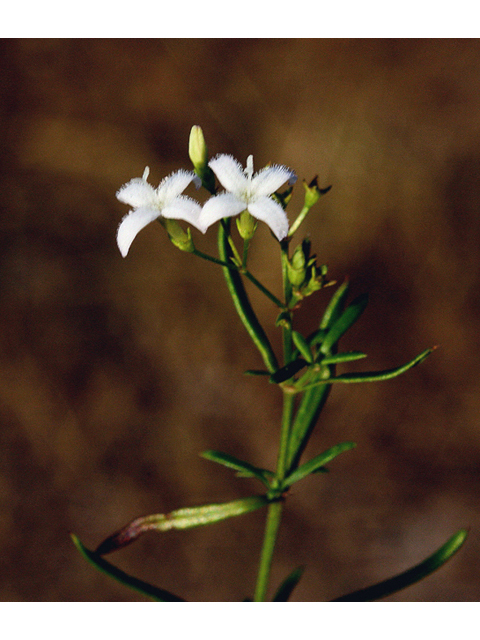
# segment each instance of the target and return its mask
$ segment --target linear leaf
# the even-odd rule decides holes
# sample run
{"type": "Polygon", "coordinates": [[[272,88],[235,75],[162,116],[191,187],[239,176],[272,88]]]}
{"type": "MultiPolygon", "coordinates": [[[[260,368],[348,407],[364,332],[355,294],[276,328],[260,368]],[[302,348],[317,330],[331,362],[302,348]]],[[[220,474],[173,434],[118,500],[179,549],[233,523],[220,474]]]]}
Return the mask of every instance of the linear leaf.
{"type": "Polygon", "coordinates": [[[345,301],[348,294],[349,284],[347,279],[334,293],[324,313],[318,329],[329,329],[340,316],[344,308],[345,301]]]}
{"type": "Polygon", "coordinates": [[[296,586],[300,580],[303,574],[305,567],[301,566],[292,571],[282,583],[278,589],[273,599],[273,602],[284,602],[288,601],[293,590],[296,586]]]}
{"type": "Polygon", "coordinates": [[[270,377],[270,382],[278,384],[287,380],[293,377],[294,375],[308,364],[308,363],[300,357],[277,370],[270,377]]]}
{"type": "Polygon", "coordinates": [[[398,575],[374,585],[335,599],[336,602],[364,602],[377,600],[388,596],[413,584],[426,577],[439,568],[455,554],[463,544],[468,534],[467,529],[461,529],[455,534],[441,547],[433,554],[419,564],[408,570],[398,575]]]}
{"type": "Polygon", "coordinates": [[[288,487],[321,468],[341,453],[355,447],[357,443],[351,442],[344,442],[333,447],[303,464],[287,477],[282,486],[286,488],[288,487]]]}
{"type": "Polygon", "coordinates": [[[287,469],[295,469],[306,446],[318,418],[328,398],[331,387],[329,384],[318,383],[309,386],[303,395],[302,399],[294,420],[291,431],[288,444],[288,459],[287,469]]]}
{"type": "Polygon", "coordinates": [[[296,331],[292,331],[292,338],[295,345],[300,353],[307,362],[312,363],[312,354],[310,350],[309,346],[306,340],[300,333],[296,331]]]}
{"type": "Polygon", "coordinates": [[[368,300],[367,294],[363,294],[353,301],[333,324],[322,342],[320,347],[320,351],[325,354],[329,355],[332,349],[338,341],[355,322],[363,312],[367,304],[368,300]]]}
{"type": "Polygon", "coordinates": [[[255,376],[269,376],[270,374],[270,372],[265,370],[256,370],[250,369],[252,370],[246,370],[244,373],[244,375],[255,376]]]}
{"type": "Polygon", "coordinates": [[[321,361],[321,364],[326,365],[337,364],[349,362],[365,358],[367,354],[357,351],[347,352],[339,353],[324,357],[321,361]]]}
{"type": "Polygon", "coordinates": [[[434,348],[428,348],[411,361],[399,367],[382,371],[370,372],[362,372],[350,374],[342,374],[304,387],[305,390],[325,383],[353,383],[372,382],[388,380],[399,376],[420,363],[428,357],[433,352],[434,348]]]}
{"type": "Polygon", "coordinates": [[[99,554],[87,549],[75,535],[71,533],[71,537],[76,547],[85,558],[98,569],[109,576],[128,587],[156,601],[169,602],[184,602],[183,599],[167,591],[149,584],[129,575],[105,560],[99,554]]]}
{"type": "Polygon", "coordinates": [[[204,458],[213,461],[242,473],[246,477],[255,477],[258,479],[269,488],[271,488],[267,478],[274,475],[272,471],[256,467],[235,457],[225,453],[213,450],[208,450],[199,454],[204,458]]]}
{"type": "Polygon", "coordinates": [[[110,536],[100,544],[95,552],[101,555],[106,554],[126,546],[136,540],[141,534],[151,530],[163,532],[173,529],[185,529],[210,524],[255,510],[265,505],[269,502],[266,495],[245,498],[226,503],[212,504],[195,507],[184,508],[165,514],[156,514],[138,518],[110,536]]]}

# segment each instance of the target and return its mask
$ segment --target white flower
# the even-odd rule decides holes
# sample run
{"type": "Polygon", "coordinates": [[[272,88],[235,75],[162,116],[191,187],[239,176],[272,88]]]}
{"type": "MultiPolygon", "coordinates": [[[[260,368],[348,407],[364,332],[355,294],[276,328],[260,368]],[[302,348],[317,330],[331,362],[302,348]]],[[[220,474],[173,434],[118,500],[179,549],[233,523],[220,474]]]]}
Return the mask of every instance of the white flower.
{"type": "Polygon", "coordinates": [[[264,168],[253,176],[253,155],[248,156],[245,171],[241,166],[232,156],[222,154],[210,161],[209,165],[226,191],[208,200],[203,207],[200,219],[201,226],[206,229],[212,224],[222,218],[234,216],[246,210],[254,217],[267,223],[277,238],[281,240],[286,237],[289,223],[283,207],[270,197],[280,186],[288,180],[291,184],[297,180],[295,174],[285,166],[275,165],[264,168]]]}
{"type": "Polygon", "coordinates": [[[199,226],[199,219],[201,211],[200,205],[189,197],[180,195],[192,181],[199,187],[199,179],[194,173],[183,170],[175,172],[163,179],[157,189],[148,183],[149,168],[147,166],[142,178],[134,178],[120,188],[116,196],[120,201],[129,205],[134,208],[122,219],[117,232],[117,243],[123,257],[126,256],[133,241],[139,232],[148,224],[158,218],[181,219],[205,232],[204,228],[199,226]]]}

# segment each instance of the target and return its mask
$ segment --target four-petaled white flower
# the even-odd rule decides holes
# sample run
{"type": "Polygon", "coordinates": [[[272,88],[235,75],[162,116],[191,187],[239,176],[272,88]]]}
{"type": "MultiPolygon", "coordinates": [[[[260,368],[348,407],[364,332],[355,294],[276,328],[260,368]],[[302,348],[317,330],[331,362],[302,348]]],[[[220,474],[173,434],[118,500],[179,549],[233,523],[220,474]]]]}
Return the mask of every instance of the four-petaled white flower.
{"type": "Polygon", "coordinates": [[[192,181],[200,187],[200,180],[194,173],[183,170],[175,172],[163,179],[157,189],[148,183],[149,168],[147,166],[142,178],[134,178],[120,188],[116,195],[120,201],[129,205],[134,208],[122,219],[117,232],[117,243],[123,257],[126,256],[135,237],[146,225],[158,218],[163,218],[184,220],[202,231],[206,230],[199,222],[201,207],[197,202],[186,196],[180,195],[192,181]]]}
{"type": "Polygon", "coordinates": [[[210,161],[209,165],[226,191],[209,199],[203,207],[200,219],[200,226],[205,229],[222,218],[234,216],[246,210],[254,217],[264,222],[268,225],[279,240],[285,239],[289,226],[288,219],[282,206],[270,197],[283,184],[288,180],[291,185],[296,179],[295,173],[285,166],[275,165],[264,168],[253,176],[253,155],[248,156],[245,171],[241,166],[232,156],[223,154],[210,161]]]}

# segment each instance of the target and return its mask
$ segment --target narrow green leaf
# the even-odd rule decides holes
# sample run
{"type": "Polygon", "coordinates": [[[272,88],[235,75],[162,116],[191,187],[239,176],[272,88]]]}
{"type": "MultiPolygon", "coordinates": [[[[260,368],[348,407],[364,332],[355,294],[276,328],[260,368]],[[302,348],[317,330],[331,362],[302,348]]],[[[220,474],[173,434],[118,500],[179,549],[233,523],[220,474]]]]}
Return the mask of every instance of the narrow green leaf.
{"type": "Polygon", "coordinates": [[[100,544],[95,553],[102,555],[124,547],[136,540],[140,535],[150,530],[164,532],[173,529],[185,529],[210,524],[255,510],[268,504],[269,500],[266,495],[245,498],[226,503],[204,505],[198,507],[184,508],[165,514],[156,514],[138,518],[110,536],[100,544]]]}
{"type": "Polygon", "coordinates": [[[255,376],[269,376],[270,374],[270,372],[265,370],[246,370],[244,373],[244,375],[255,376]]]}
{"type": "Polygon", "coordinates": [[[303,574],[305,567],[301,566],[292,571],[282,583],[278,589],[273,599],[273,602],[287,602],[289,599],[293,590],[296,586],[300,580],[303,574]]]}
{"type": "Polygon", "coordinates": [[[297,358],[297,359],[280,368],[274,373],[270,377],[270,382],[278,384],[287,380],[293,377],[294,375],[308,364],[306,361],[301,358],[297,358]]]}
{"type": "Polygon", "coordinates": [[[70,534],[73,541],[79,552],[92,564],[99,570],[128,587],[156,601],[169,602],[184,602],[183,599],[167,591],[140,580],[129,575],[105,560],[98,554],[86,548],[74,534],[70,534]]]}
{"type": "Polygon", "coordinates": [[[303,464],[287,477],[283,483],[283,487],[286,488],[318,470],[337,456],[342,452],[350,450],[356,446],[356,443],[352,442],[344,442],[333,447],[303,464]]]}
{"type": "Polygon", "coordinates": [[[306,386],[304,389],[312,388],[325,383],[351,383],[374,382],[388,380],[399,376],[420,363],[428,357],[435,348],[429,348],[420,354],[411,361],[397,368],[374,372],[364,372],[349,374],[342,374],[328,379],[324,381],[317,382],[306,386]]]}
{"type": "Polygon", "coordinates": [[[349,284],[347,279],[334,293],[324,313],[321,321],[319,327],[322,330],[329,329],[340,316],[343,310],[346,298],[348,294],[349,284]]]}
{"type": "Polygon", "coordinates": [[[208,450],[199,454],[204,458],[240,472],[245,477],[254,477],[260,480],[267,488],[271,488],[267,478],[275,476],[272,471],[256,467],[231,455],[221,452],[213,450],[208,450]]]}
{"type": "Polygon", "coordinates": [[[312,354],[310,350],[309,346],[305,338],[301,334],[296,331],[292,331],[292,338],[295,345],[300,353],[307,362],[312,363],[312,354]]]}
{"type": "Polygon", "coordinates": [[[461,529],[433,554],[419,564],[408,570],[398,575],[374,585],[335,599],[336,602],[363,602],[372,601],[384,598],[417,582],[429,575],[439,568],[455,554],[463,544],[468,534],[467,529],[461,529]]]}
{"type": "Polygon", "coordinates": [[[325,329],[318,329],[318,330],[311,334],[307,337],[307,342],[310,348],[316,345],[322,341],[328,331],[325,329]]]}
{"type": "Polygon", "coordinates": [[[338,341],[355,322],[363,312],[367,304],[368,300],[367,294],[363,294],[353,301],[333,324],[320,345],[320,351],[326,355],[330,355],[330,353],[338,341]]]}
{"type": "Polygon", "coordinates": [[[291,431],[288,444],[288,450],[287,469],[295,469],[306,446],[320,414],[328,398],[329,393],[331,389],[331,385],[318,383],[310,386],[304,393],[294,420],[291,431]]]}
{"type": "Polygon", "coordinates": [[[367,357],[367,354],[361,352],[355,351],[349,352],[339,353],[324,357],[321,361],[321,364],[326,365],[344,363],[361,359],[367,357]]]}

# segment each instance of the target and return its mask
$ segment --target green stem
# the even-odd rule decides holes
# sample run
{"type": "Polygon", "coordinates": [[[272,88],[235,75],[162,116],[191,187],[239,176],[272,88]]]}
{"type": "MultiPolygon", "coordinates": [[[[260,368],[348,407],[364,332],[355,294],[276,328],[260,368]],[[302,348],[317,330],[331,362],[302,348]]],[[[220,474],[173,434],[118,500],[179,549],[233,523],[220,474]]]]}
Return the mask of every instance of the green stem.
{"type": "MultiPolygon", "coordinates": [[[[242,278],[237,269],[233,270],[225,267],[223,270],[229,291],[238,314],[251,338],[260,353],[269,372],[272,373],[278,369],[278,362],[268,339],[252,308],[243,284],[242,278]]],[[[222,222],[219,226],[218,244],[220,257],[222,261],[228,263],[232,255],[231,248],[229,242],[229,224],[222,222]]]]}
{"type": "Polygon", "coordinates": [[[241,271],[245,276],[247,278],[267,297],[278,307],[283,311],[286,311],[286,306],[273,294],[260,283],[248,270],[242,269],[241,271]]]}
{"type": "MultiPolygon", "coordinates": [[[[283,507],[283,499],[271,503],[268,508],[263,544],[261,552],[254,601],[259,602],[265,601],[268,589],[269,579],[273,560],[273,556],[279,529],[283,507]]],[[[272,483],[272,488],[278,490],[281,496],[283,482],[287,469],[289,440],[295,405],[295,395],[283,389],[283,408],[279,448],[275,477],[272,483]]],[[[288,278],[287,266],[288,256],[288,241],[282,244],[282,255],[281,253],[283,283],[285,298],[286,307],[291,295],[291,288],[288,278]]],[[[283,329],[284,360],[286,364],[291,361],[292,347],[291,313],[290,321],[283,329]]]]}
{"type": "Polygon", "coordinates": [[[244,239],[243,252],[242,269],[246,270],[247,261],[248,255],[248,250],[250,242],[250,240],[248,239],[244,239]]]}
{"type": "MultiPolygon", "coordinates": [[[[288,276],[288,249],[289,245],[288,241],[283,241],[281,244],[281,259],[282,271],[283,287],[285,303],[285,307],[288,309],[292,294],[292,288],[288,276]]],[[[288,364],[290,362],[292,354],[292,312],[289,311],[287,322],[283,326],[282,334],[283,336],[284,364],[288,364]]]]}
{"type": "Polygon", "coordinates": [[[290,227],[288,234],[289,237],[293,236],[293,235],[301,224],[305,218],[309,211],[311,207],[304,206],[301,211],[300,213],[294,222],[290,227]]]}
{"type": "Polygon", "coordinates": [[[254,598],[254,602],[264,602],[266,598],[274,550],[281,518],[283,503],[280,499],[269,504],[267,515],[264,539],[260,561],[257,581],[254,598]]]}
{"type": "Polygon", "coordinates": [[[282,310],[286,309],[285,305],[272,293],[263,285],[245,268],[241,268],[232,262],[220,260],[201,251],[195,248],[191,253],[196,256],[231,270],[240,272],[246,277],[267,297],[278,307],[282,310]]]}

